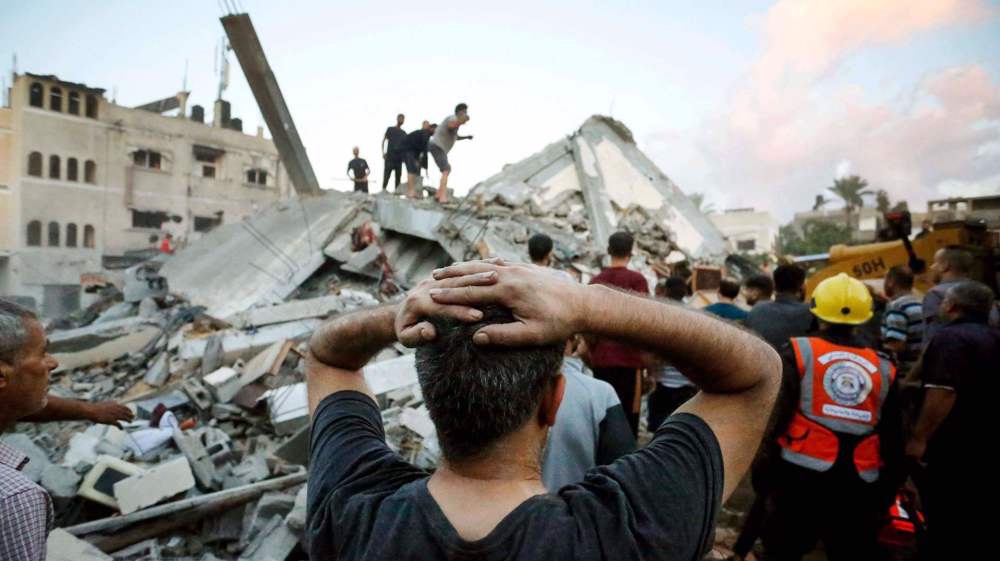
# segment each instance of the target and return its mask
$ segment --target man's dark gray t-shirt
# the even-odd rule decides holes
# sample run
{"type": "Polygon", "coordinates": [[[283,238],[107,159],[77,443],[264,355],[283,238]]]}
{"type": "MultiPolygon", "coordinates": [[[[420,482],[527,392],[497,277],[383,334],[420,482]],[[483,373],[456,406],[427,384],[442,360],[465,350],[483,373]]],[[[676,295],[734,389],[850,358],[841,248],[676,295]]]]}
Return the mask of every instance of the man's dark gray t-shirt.
{"type": "Polygon", "coordinates": [[[711,548],[723,487],[723,465],[718,443],[710,428],[696,415],[676,414],[663,424],[647,447],[625,456],[610,465],[592,468],[582,482],[561,488],[558,493],[533,496],[513,510],[485,538],[471,542],[462,539],[427,490],[428,473],[409,464],[386,446],[380,413],[372,399],[358,392],[342,391],[323,399],[315,413],[313,422],[306,539],[311,559],[366,560],[579,560],[699,560],[711,548]]]}
{"type": "Polygon", "coordinates": [[[774,301],[758,303],[753,307],[744,323],[746,327],[758,334],[775,348],[780,349],[790,338],[804,336],[814,329],[815,319],[806,304],[790,296],[779,294],[774,301]]]}

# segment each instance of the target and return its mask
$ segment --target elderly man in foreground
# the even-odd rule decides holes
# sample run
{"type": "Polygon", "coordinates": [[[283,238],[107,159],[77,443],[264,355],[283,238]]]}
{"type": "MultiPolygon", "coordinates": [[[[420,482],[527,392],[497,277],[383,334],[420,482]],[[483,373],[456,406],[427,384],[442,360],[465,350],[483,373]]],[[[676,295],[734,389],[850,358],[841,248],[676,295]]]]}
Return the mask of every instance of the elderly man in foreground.
{"type": "Polygon", "coordinates": [[[697,560],[710,548],[719,506],[740,481],[758,447],[780,384],[781,361],[769,345],[753,336],[707,316],[601,286],[569,283],[536,266],[472,261],[442,269],[411,292],[403,303],[341,316],[322,326],[311,339],[307,378],[313,422],[308,510],[307,539],[312,559],[594,559],[697,560]],[[659,354],[683,370],[702,390],[663,424],[647,447],[589,471],[584,480],[549,494],[541,481],[541,459],[549,428],[555,422],[565,383],[560,371],[564,340],[579,332],[626,341],[659,354]],[[386,446],[380,412],[360,370],[380,349],[397,341],[416,347],[418,379],[442,448],[443,460],[433,475],[408,464],[386,446]]]}

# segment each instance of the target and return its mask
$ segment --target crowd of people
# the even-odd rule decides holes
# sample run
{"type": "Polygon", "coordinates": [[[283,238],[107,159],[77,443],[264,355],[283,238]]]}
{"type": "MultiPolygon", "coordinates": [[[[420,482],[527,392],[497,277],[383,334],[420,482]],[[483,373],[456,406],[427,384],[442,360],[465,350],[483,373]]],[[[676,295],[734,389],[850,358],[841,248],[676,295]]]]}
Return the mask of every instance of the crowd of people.
{"type": "MultiPolygon", "coordinates": [[[[448,155],[457,141],[474,139],[471,135],[459,135],[459,129],[469,121],[468,105],[460,102],[452,113],[437,124],[424,120],[420,129],[408,133],[403,129],[405,114],[397,115],[395,125],[387,128],[381,142],[383,162],[382,191],[387,192],[390,177],[394,177],[396,189],[401,185],[401,173],[404,166],[407,172],[407,197],[412,199],[420,196],[417,187],[417,180],[423,170],[428,170],[429,155],[442,175],[436,193],[436,199],[440,204],[448,201],[448,179],[452,170],[448,155]]],[[[360,149],[356,145],[352,150],[354,158],[347,165],[347,176],[353,183],[355,192],[369,192],[368,181],[371,170],[366,160],[360,157],[360,149]]]]}
{"type": "MultiPolygon", "coordinates": [[[[995,299],[991,288],[970,279],[973,259],[960,248],[940,249],[930,269],[937,285],[920,300],[913,291],[914,273],[901,265],[888,272],[882,295],[843,273],[822,281],[805,300],[805,270],[790,264],[739,281],[722,278],[715,303],[698,311],[691,306],[690,280],[674,275],[654,284],[631,266],[633,235],[618,231],[608,239],[606,268],[584,284],[575,270],[557,270],[552,238],[538,233],[527,242],[532,264],[506,263],[498,259],[459,263],[437,270],[399,302],[336,317],[319,327],[308,344],[306,378],[312,423],[306,540],[311,559],[701,559],[712,546],[721,506],[748,473],[756,496],[734,550],[737,558],[749,557],[759,539],[764,560],[801,559],[820,543],[831,561],[884,559],[880,534],[911,480],[919,494],[922,519],[907,501],[906,506],[924,531],[919,544],[925,559],[957,559],[976,546],[976,526],[966,511],[982,492],[988,467],[976,443],[987,442],[985,416],[1000,358],[995,299]],[[443,455],[433,474],[408,464],[386,445],[379,406],[360,369],[385,347],[399,343],[415,348],[418,379],[443,455]],[[649,442],[644,442],[640,419],[644,395],[649,442]]],[[[0,430],[26,420],[88,419],[108,424],[131,418],[129,410],[116,403],[90,404],[47,396],[48,374],[55,366],[38,319],[26,309],[0,300],[0,430]]],[[[50,503],[43,489],[23,476],[25,456],[0,442],[0,559],[37,561],[52,520],[50,503]]]]}

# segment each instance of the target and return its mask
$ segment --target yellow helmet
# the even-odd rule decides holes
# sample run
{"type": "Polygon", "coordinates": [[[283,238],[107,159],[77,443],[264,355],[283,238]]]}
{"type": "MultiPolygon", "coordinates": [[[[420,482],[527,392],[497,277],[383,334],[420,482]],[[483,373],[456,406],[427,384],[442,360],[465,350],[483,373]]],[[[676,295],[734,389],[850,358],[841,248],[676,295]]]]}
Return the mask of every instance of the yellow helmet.
{"type": "Polygon", "coordinates": [[[858,280],[849,276],[845,272],[819,282],[813,292],[810,307],[811,312],[820,319],[827,322],[837,324],[860,325],[869,320],[873,314],[873,300],[871,294],[865,284],[858,280]]]}

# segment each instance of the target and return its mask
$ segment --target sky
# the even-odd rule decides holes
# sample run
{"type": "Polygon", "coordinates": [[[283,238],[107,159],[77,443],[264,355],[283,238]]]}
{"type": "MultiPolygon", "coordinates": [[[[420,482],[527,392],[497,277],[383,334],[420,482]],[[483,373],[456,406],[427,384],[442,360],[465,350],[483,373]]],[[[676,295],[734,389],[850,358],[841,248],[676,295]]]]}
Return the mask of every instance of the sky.
{"type": "MultiPolygon", "coordinates": [[[[468,103],[471,119],[462,132],[476,137],[454,147],[450,185],[460,192],[575,130],[592,114],[609,114],[628,125],[640,146],[686,193],[702,192],[716,209],[751,207],[769,210],[782,222],[804,209],[839,176],[856,174],[920,211],[928,199],[1000,193],[1000,0],[874,0],[645,2],[538,1],[478,2],[329,2],[237,0],[251,16],[322,187],[350,189],[345,170],[355,144],[371,165],[375,182],[381,179],[380,140],[398,112],[407,114],[406,130],[418,127],[421,120],[441,121],[459,101],[468,103]]],[[[177,0],[169,4],[131,0],[0,0],[0,72],[8,83],[15,53],[18,71],[52,75],[104,89],[121,105],[134,106],[176,93],[186,83],[192,100],[210,112],[219,83],[215,54],[224,37],[219,0],[177,0]]],[[[232,69],[225,97],[250,134],[264,123],[233,52],[228,54],[232,69]]]]}

